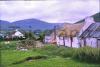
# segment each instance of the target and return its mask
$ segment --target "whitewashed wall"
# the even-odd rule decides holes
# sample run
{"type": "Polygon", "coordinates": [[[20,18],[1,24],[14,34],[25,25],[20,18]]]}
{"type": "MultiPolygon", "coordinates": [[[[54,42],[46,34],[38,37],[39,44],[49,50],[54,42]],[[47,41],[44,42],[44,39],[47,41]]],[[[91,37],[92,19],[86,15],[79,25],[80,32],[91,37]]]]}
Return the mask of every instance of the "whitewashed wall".
{"type": "MultiPolygon", "coordinates": [[[[97,47],[97,39],[95,38],[85,38],[86,42],[86,45],[92,47],[97,47]]],[[[82,40],[80,41],[82,48],[84,45],[84,40],[82,40]]]]}
{"type": "Polygon", "coordinates": [[[95,38],[86,38],[86,45],[93,47],[97,47],[97,39],[95,38]]]}
{"type": "Polygon", "coordinates": [[[84,40],[83,39],[79,39],[79,40],[81,47],[84,47],[84,40]]]}
{"type": "Polygon", "coordinates": [[[57,45],[59,46],[60,45],[64,45],[63,41],[63,37],[60,37],[60,38],[56,36],[57,45]]]}
{"type": "MultiPolygon", "coordinates": [[[[78,38],[77,37],[73,37],[72,47],[78,48],[79,46],[78,38]]],[[[63,37],[58,38],[60,37],[55,37],[57,38],[57,42],[58,46],[60,46],[64,45],[63,41],[63,37]]],[[[70,38],[66,37],[65,40],[65,46],[71,47],[71,42],[70,38]]]]}
{"type": "Polygon", "coordinates": [[[51,41],[51,36],[45,36],[45,41],[44,39],[45,43],[50,43],[51,41]]]}
{"type": "Polygon", "coordinates": [[[79,45],[79,41],[77,37],[74,37],[73,40],[72,45],[73,43],[72,47],[74,47],[79,48],[80,46],[79,45]]]}

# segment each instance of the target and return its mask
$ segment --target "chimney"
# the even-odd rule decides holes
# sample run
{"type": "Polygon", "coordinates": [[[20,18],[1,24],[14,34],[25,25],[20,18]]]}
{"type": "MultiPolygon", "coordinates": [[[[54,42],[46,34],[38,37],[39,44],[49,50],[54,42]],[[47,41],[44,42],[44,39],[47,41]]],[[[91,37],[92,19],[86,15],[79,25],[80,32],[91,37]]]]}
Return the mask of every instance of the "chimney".
{"type": "Polygon", "coordinates": [[[85,23],[94,23],[94,18],[92,17],[88,17],[85,19],[85,23]]]}
{"type": "Polygon", "coordinates": [[[82,29],[83,29],[84,32],[92,23],[95,23],[94,19],[92,18],[94,17],[87,17],[85,20],[85,24],[82,29]]]}
{"type": "Polygon", "coordinates": [[[95,22],[93,17],[89,17],[85,18],[85,23],[79,34],[79,36],[89,27],[92,23],[96,23],[95,22]]]}

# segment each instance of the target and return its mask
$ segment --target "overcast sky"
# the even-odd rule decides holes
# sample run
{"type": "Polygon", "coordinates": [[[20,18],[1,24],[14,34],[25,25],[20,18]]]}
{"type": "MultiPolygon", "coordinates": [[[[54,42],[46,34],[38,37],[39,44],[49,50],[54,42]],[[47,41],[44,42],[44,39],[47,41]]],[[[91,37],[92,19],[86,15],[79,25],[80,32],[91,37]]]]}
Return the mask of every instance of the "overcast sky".
{"type": "Polygon", "coordinates": [[[98,12],[99,12],[99,0],[55,0],[55,1],[53,0],[51,1],[0,1],[0,19],[2,20],[6,20],[11,22],[19,20],[27,19],[32,18],[38,19],[51,23],[65,23],[63,22],[70,23],[74,23],[88,16],[90,16],[98,12]]]}

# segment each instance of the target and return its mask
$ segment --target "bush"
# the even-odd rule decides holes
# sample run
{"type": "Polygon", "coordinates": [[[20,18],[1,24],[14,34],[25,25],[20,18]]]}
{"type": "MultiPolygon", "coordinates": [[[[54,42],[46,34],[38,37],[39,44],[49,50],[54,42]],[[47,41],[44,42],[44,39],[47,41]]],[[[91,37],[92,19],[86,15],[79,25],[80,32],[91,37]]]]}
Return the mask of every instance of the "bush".
{"type": "Polygon", "coordinates": [[[18,41],[20,42],[16,44],[18,45],[17,48],[23,48],[21,47],[28,49],[36,47],[36,42],[33,40],[28,39],[24,40],[18,41]]]}
{"type": "Polygon", "coordinates": [[[100,63],[100,48],[96,48],[88,47],[82,47],[84,48],[80,48],[76,49],[75,54],[74,52],[73,58],[76,59],[83,61],[96,63],[100,63]]]}

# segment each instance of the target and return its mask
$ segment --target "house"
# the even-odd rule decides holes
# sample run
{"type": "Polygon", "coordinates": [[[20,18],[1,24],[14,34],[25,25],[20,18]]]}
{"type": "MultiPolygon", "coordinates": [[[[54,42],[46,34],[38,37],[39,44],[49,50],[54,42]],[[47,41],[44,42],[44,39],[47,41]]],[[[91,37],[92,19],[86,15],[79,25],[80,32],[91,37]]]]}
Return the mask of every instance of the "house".
{"type": "Polygon", "coordinates": [[[46,35],[44,39],[45,39],[44,42],[46,43],[50,43],[51,41],[51,36],[47,35],[49,36],[46,35]]]}
{"type": "Polygon", "coordinates": [[[18,37],[21,38],[19,37],[25,38],[24,35],[25,34],[22,34],[17,28],[11,35],[12,38],[17,37],[18,37]]]}
{"type": "Polygon", "coordinates": [[[45,32],[44,43],[48,44],[52,44],[54,40],[54,33],[52,33],[52,30],[48,30],[45,32]]]}
{"type": "Polygon", "coordinates": [[[79,37],[80,39],[80,45],[81,47],[86,46],[96,47],[100,47],[100,22],[96,22],[98,23],[93,23],[83,32],[82,33],[79,37]]]}
{"type": "MultiPolygon", "coordinates": [[[[66,23],[59,29],[57,29],[54,31],[53,32],[51,35],[51,37],[47,37],[48,42],[50,40],[52,41],[49,43],[55,42],[55,44],[59,46],[74,47],[76,48],[87,45],[89,46],[90,45],[92,47],[99,47],[100,45],[100,31],[98,30],[100,30],[99,26],[100,27],[99,25],[100,21],[98,24],[96,20],[98,19],[95,18],[98,18],[100,18],[100,14],[99,16],[100,12],[98,15],[98,17],[97,16],[97,14],[95,17],[95,15],[87,17],[85,19],[78,23],[73,24],[67,23],[66,23]],[[95,33],[97,34],[94,34],[95,33]]],[[[99,21],[99,19],[98,20],[99,21]]]]}
{"type": "Polygon", "coordinates": [[[100,45],[100,23],[95,22],[93,18],[94,17],[88,17],[84,19],[86,20],[82,23],[70,24],[68,24],[68,23],[63,26],[64,27],[60,29],[57,33],[56,37],[57,45],[60,46],[75,47],[76,48],[87,45],[93,47],[99,47],[100,45]]]}
{"type": "Polygon", "coordinates": [[[59,46],[65,46],[70,47],[74,47],[78,48],[79,46],[78,37],[77,36],[81,29],[84,25],[84,23],[71,24],[68,23],[64,24],[64,25],[61,29],[57,31],[56,39],[58,47],[59,46]]]}
{"type": "Polygon", "coordinates": [[[45,34],[44,43],[48,43],[54,45],[58,44],[57,43],[56,37],[57,33],[57,31],[61,28],[59,27],[61,26],[57,25],[53,27],[55,28],[54,29],[48,30],[46,30],[45,34]]]}

